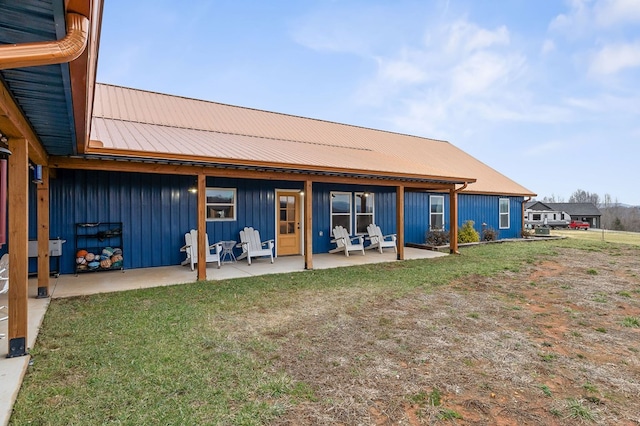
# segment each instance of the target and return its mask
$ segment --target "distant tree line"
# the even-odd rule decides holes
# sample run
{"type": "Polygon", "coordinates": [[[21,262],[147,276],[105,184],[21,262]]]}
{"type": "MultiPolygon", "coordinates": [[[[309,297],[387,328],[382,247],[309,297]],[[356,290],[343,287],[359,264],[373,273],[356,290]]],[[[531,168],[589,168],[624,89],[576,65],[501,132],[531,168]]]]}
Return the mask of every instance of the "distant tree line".
{"type": "MultiPolygon", "coordinates": [[[[591,193],[582,189],[578,189],[571,194],[568,201],[570,203],[592,203],[596,205],[602,213],[601,220],[602,226],[606,229],[640,232],[640,206],[629,206],[621,204],[617,199],[613,200],[612,196],[607,193],[602,198],[596,193],[591,193]]],[[[545,196],[541,202],[559,203],[565,202],[563,198],[557,196],[553,194],[549,197],[545,196]]]]}

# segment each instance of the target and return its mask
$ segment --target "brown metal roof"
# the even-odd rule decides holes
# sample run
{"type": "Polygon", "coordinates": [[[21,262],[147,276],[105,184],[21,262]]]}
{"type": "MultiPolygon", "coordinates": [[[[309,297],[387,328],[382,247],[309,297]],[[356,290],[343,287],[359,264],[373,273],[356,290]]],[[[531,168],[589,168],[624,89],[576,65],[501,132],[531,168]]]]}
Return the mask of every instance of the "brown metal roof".
{"type": "Polygon", "coordinates": [[[427,179],[461,182],[477,180],[466,189],[471,192],[523,195],[535,195],[528,190],[447,142],[306,118],[102,84],[96,84],[91,140],[101,141],[102,147],[88,149],[87,153],[159,158],[227,162],[234,164],[263,165],[304,169],[377,174],[400,177],[412,177],[421,176],[427,179]]]}

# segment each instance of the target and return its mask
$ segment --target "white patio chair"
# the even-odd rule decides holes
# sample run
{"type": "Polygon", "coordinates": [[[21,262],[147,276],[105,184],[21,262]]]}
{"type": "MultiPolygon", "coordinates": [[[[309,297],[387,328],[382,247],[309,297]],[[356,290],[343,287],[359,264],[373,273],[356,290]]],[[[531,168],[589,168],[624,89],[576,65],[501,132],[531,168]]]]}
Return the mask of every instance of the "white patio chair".
{"type": "Polygon", "coordinates": [[[251,227],[246,227],[240,231],[240,243],[238,244],[242,249],[242,254],[236,258],[240,260],[246,257],[250,266],[251,264],[251,257],[258,257],[269,256],[272,264],[274,261],[273,251],[274,247],[274,240],[261,241],[259,232],[251,227]]]}
{"type": "Polygon", "coordinates": [[[361,251],[363,255],[365,254],[364,249],[364,240],[362,236],[351,237],[346,229],[342,226],[339,225],[334,228],[333,233],[334,239],[330,241],[336,244],[336,247],[328,252],[333,253],[344,251],[345,255],[348,257],[350,251],[361,251]],[[357,244],[353,242],[357,240],[357,244]]]}
{"type": "Polygon", "coordinates": [[[383,235],[381,228],[373,223],[370,223],[367,228],[368,234],[368,238],[371,243],[366,249],[377,249],[382,255],[383,251],[383,248],[393,248],[397,254],[397,243],[396,245],[397,238],[396,234],[383,235]]]}
{"type": "MultiPolygon", "coordinates": [[[[194,265],[198,263],[198,231],[194,229],[187,233],[185,233],[185,245],[180,250],[181,252],[185,252],[187,257],[181,264],[183,265],[190,264],[192,272],[194,269],[194,265]]],[[[205,247],[207,248],[206,259],[206,263],[217,262],[217,267],[220,268],[221,264],[221,258],[222,246],[219,242],[210,245],[209,242],[208,235],[205,234],[205,247]]]]}
{"type": "MultiPolygon", "coordinates": [[[[0,260],[0,295],[8,293],[9,288],[8,261],[8,254],[4,254],[0,260]]],[[[8,319],[8,315],[3,315],[5,316],[0,317],[0,321],[4,321],[8,319]]],[[[6,310],[8,306],[0,306],[0,310],[6,310]]],[[[0,332],[0,338],[4,338],[5,334],[0,332]]]]}

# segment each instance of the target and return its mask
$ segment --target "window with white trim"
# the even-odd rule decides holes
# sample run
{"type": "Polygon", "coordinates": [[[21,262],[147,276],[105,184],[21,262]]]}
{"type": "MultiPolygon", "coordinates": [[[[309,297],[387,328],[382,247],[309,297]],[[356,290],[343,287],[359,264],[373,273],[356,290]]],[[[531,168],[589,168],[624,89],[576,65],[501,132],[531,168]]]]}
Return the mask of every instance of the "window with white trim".
{"type": "Polygon", "coordinates": [[[206,221],[229,221],[236,220],[236,206],[237,200],[235,188],[206,188],[206,221]]]}
{"type": "Polygon", "coordinates": [[[335,226],[343,226],[351,235],[351,225],[352,203],[352,194],[349,192],[331,192],[331,231],[332,233],[335,226]]]}
{"type": "Polygon", "coordinates": [[[510,200],[507,198],[499,198],[499,229],[506,229],[510,228],[510,200]]]}
{"type": "Polygon", "coordinates": [[[429,197],[430,209],[430,229],[435,230],[440,230],[444,229],[444,196],[433,196],[433,195],[429,197]]]}
{"type": "Polygon", "coordinates": [[[374,193],[363,192],[361,193],[355,193],[355,203],[356,225],[356,234],[367,234],[367,227],[374,222],[374,193]]]}

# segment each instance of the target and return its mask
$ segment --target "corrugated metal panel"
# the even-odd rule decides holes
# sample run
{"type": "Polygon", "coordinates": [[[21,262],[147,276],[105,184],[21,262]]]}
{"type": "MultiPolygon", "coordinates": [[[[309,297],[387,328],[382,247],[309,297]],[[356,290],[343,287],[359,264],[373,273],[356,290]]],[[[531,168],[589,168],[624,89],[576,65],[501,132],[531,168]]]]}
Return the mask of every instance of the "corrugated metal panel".
{"type": "MultiPolygon", "coordinates": [[[[4,70],[0,70],[0,76],[29,121],[48,153],[54,155],[69,155],[75,153],[75,133],[68,64],[63,64],[4,70]]],[[[58,40],[66,35],[63,0],[44,1],[38,0],[23,0],[11,2],[0,2],[0,44],[7,44],[58,40]]]]}
{"type": "MultiPolygon", "coordinates": [[[[469,186],[468,191],[494,193],[533,195],[530,191],[447,142],[299,117],[106,85],[97,85],[92,132],[91,139],[101,141],[105,148],[126,151],[136,150],[158,154],[177,154],[188,156],[193,154],[187,147],[193,147],[195,153],[211,158],[233,158],[299,166],[316,165],[337,168],[395,172],[399,175],[411,174],[456,179],[477,178],[477,182],[469,186]],[[198,146],[184,142],[188,139],[198,146]],[[247,143],[252,149],[244,149],[247,143]]],[[[91,151],[100,154],[100,147],[91,151]]]]}
{"type": "Polygon", "coordinates": [[[521,233],[521,205],[522,197],[509,197],[463,194],[459,196],[459,223],[460,227],[466,220],[475,220],[474,228],[481,233],[483,222],[488,227],[495,229],[499,235],[499,239],[514,238],[519,238],[521,233]],[[499,212],[499,198],[509,198],[510,202],[510,227],[507,229],[500,229],[499,224],[500,213],[499,212]]]}
{"type": "Polygon", "coordinates": [[[51,236],[59,236],[68,241],[63,247],[61,271],[65,274],[74,272],[75,246],[74,240],[76,223],[89,222],[123,222],[123,248],[125,255],[125,268],[134,268],[178,264],[182,258],[179,249],[184,243],[183,235],[196,221],[196,198],[187,191],[193,181],[187,176],[150,175],[125,173],[58,170],[56,179],[51,179],[51,236]]]}
{"type": "MultiPolygon", "coordinates": [[[[126,269],[179,264],[185,256],[178,250],[184,243],[184,233],[197,226],[197,195],[187,191],[195,184],[195,177],[90,171],[57,170],[57,178],[51,180],[51,237],[60,237],[68,241],[63,247],[61,269],[63,273],[74,273],[75,246],[74,239],[76,222],[123,222],[123,245],[126,269]]],[[[228,179],[208,177],[207,187],[237,188],[237,217],[235,221],[207,222],[207,232],[211,241],[239,240],[239,231],[247,225],[259,230],[263,239],[275,239],[275,189],[302,190],[301,183],[281,181],[228,179]]],[[[369,191],[375,194],[375,221],[386,234],[396,232],[396,190],[386,187],[369,187],[316,183],[313,187],[313,253],[325,253],[334,247],[331,241],[330,195],[332,191],[357,192],[369,191]]],[[[405,242],[423,243],[429,224],[429,197],[442,194],[407,192],[405,196],[405,242]]],[[[459,226],[468,219],[474,220],[479,231],[483,222],[498,230],[498,196],[461,195],[459,199],[459,226]]],[[[500,230],[500,238],[518,237],[520,230],[520,197],[511,197],[511,230],[500,230]]],[[[30,237],[36,238],[35,216],[35,190],[30,193],[30,237]]],[[[445,224],[449,214],[449,196],[445,194],[445,224]]]]}
{"type": "MultiPolygon", "coordinates": [[[[374,221],[378,224],[385,235],[388,234],[396,233],[396,195],[395,190],[388,187],[379,187],[318,183],[313,185],[313,253],[327,253],[330,249],[335,248],[335,244],[331,243],[331,192],[348,192],[352,194],[359,192],[370,192],[375,194],[374,207],[374,221]]],[[[354,227],[354,213],[352,210],[352,227],[354,227]]]]}

